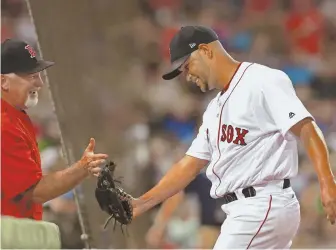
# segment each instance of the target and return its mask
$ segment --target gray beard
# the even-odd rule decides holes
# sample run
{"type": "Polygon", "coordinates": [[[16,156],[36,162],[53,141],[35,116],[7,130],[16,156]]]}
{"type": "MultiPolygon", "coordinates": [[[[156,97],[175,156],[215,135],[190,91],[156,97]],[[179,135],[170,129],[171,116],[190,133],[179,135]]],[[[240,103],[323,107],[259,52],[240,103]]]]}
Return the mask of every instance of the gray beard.
{"type": "Polygon", "coordinates": [[[37,105],[38,101],[38,97],[34,98],[30,98],[29,95],[25,103],[25,107],[27,108],[31,108],[37,105]]]}

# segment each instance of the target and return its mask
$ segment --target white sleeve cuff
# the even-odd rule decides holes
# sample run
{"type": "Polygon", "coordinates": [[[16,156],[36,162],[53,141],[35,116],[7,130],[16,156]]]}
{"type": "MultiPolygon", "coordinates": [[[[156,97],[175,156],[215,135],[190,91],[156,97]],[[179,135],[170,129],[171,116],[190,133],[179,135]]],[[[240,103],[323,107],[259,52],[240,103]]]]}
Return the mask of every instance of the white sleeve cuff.
{"type": "Polygon", "coordinates": [[[285,136],[287,133],[291,128],[302,120],[306,118],[310,118],[314,121],[315,121],[314,117],[308,112],[306,112],[304,113],[299,115],[295,115],[291,120],[288,120],[291,122],[289,122],[282,127],[281,130],[282,135],[285,136]]]}
{"type": "Polygon", "coordinates": [[[194,153],[189,151],[185,153],[187,154],[186,155],[194,157],[200,159],[209,161],[212,159],[207,155],[206,154],[194,153]]]}

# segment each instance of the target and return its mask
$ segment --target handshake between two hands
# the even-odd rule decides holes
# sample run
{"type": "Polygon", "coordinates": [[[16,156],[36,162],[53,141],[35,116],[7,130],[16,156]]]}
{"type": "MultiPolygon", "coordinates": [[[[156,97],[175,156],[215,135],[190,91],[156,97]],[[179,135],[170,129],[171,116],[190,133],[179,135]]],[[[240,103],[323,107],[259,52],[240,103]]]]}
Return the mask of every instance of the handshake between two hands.
{"type": "Polygon", "coordinates": [[[95,192],[96,199],[100,207],[104,212],[108,213],[110,217],[106,222],[105,227],[106,227],[108,222],[112,219],[114,219],[122,225],[126,225],[130,224],[134,216],[133,209],[135,206],[135,199],[130,195],[124,191],[121,187],[116,185],[121,183],[114,178],[114,173],[116,165],[112,161],[108,161],[108,155],[100,153],[94,153],[95,145],[95,140],[91,137],[89,144],[85,150],[82,157],[78,163],[86,170],[88,175],[92,175],[97,177],[97,184],[95,192]]]}

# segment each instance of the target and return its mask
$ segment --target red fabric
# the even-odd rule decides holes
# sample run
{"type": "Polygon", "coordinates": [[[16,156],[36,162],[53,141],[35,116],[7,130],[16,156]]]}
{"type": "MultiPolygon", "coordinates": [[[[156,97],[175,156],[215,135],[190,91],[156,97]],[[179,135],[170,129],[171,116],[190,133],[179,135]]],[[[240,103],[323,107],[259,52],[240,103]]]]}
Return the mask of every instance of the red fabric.
{"type": "Polygon", "coordinates": [[[42,220],[42,205],[40,204],[34,203],[26,196],[19,201],[15,201],[12,199],[38,183],[42,176],[41,163],[40,154],[38,148],[33,125],[28,115],[25,113],[14,108],[1,98],[1,166],[2,170],[1,177],[1,214],[21,218],[30,218],[38,220],[42,220]]]}
{"type": "Polygon", "coordinates": [[[161,34],[161,41],[160,46],[161,50],[161,54],[163,58],[163,59],[168,61],[170,60],[170,56],[169,47],[171,41],[174,36],[179,30],[178,28],[174,27],[171,27],[164,29],[161,34]]]}
{"type": "Polygon", "coordinates": [[[297,13],[295,12],[291,13],[286,21],[286,29],[291,39],[292,44],[294,49],[298,49],[310,54],[318,54],[321,50],[321,44],[323,36],[323,17],[317,10],[313,9],[306,13],[297,13]]]}
{"type": "Polygon", "coordinates": [[[6,25],[2,24],[1,25],[1,42],[4,42],[5,40],[13,37],[13,33],[6,25]]]}
{"type": "Polygon", "coordinates": [[[246,0],[245,3],[245,9],[248,11],[262,12],[266,11],[271,7],[274,2],[274,0],[246,0]]]}

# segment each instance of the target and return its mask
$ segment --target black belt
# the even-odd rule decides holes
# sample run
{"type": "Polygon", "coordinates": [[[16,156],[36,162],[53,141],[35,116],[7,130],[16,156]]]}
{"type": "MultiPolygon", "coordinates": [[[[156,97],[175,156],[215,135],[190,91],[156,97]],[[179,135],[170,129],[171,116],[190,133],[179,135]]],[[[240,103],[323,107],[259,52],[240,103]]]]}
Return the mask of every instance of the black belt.
{"type": "MultiPolygon", "coordinates": [[[[238,199],[235,193],[233,192],[225,194],[222,198],[219,199],[223,200],[223,203],[226,204],[227,204],[236,200],[238,200],[238,199]]],[[[252,187],[247,187],[242,190],[243,195],[247,198],[256,196],[256,190],[252,187]]],[[[289,179],[284,179],[283,188],[284,189],[288,188],[291,186],[290,181],[289,179]]]]}

